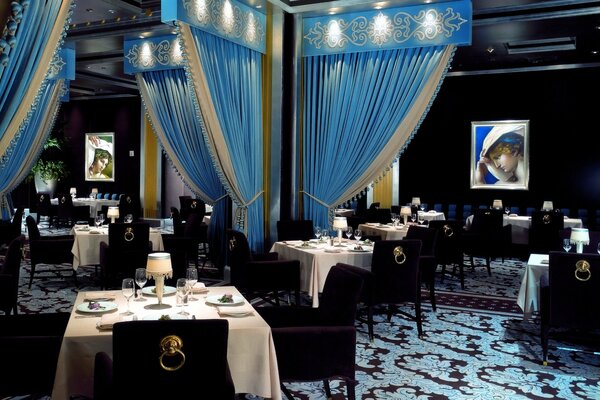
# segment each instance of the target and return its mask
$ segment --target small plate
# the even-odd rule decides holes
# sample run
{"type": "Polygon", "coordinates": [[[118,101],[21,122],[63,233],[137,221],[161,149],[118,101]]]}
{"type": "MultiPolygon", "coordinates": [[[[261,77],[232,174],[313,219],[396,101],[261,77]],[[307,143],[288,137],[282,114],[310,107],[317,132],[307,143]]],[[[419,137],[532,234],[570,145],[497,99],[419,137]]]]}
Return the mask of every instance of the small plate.
{"type": "Polygon", "coordinates": [[[215,295],[213,296],[208,296],[206,299],[206,303],[212,304],[213,305],[224,306],[228,306],[239,305],[244,303],[244,301],[243,297],[235,295],[233,295],[233,302],[229,303],[224,303],[218,300],[224,295],[215,295]]]}
{"type": "Polygon", "coordinates": [[[311,245],[307,246],[301,245],[295,245],[294,247],[301,249],[315,249],[318,247],[311,245]]]}
{"type": "Polygon", "coordinates": [[[353,249],[352,248],[347,250],[351,252],[364,253],[369,252],[372,250],[366,249],[359,250],[353,249]]]}
{"type": "MultiPolygon", "coordinates": [[[[156,286],[150,286],[142,288],[142,293],[146,295],[152,296],[156,296],[155,287],[156,286]]],[[[175,294],[177,290],[175,287],[169,286],[164,286],[163,296],[166,296],[175,294]]]]}
{"type": "Polygon", "coordinates": [[[76,310],[83,313],[92,313],[97,314],[110,312],[118,309],[118,305],[113,302],[99,301],[99,308],[95,309],[90,309],[89,306],[90,302],[86,302],[82,303],[77,306],[76,310]]]}
{"type": "Polygon", "coordinates": [[[340,253],[341,251],[341,250],[336,248],[330,249],[332,248],[328,248],[324,249],[324,252],[329,253],[340,253]]]}
{"type": "Polygon", "coordinates": [[[191,319],[191,314],[189,315],[183,315],[179,313],[174,313],[170,314],[148,314],[143,316],[141,320],[158,320],[163,316],[167,316],[172,320],[180,320],[191,319]]]}

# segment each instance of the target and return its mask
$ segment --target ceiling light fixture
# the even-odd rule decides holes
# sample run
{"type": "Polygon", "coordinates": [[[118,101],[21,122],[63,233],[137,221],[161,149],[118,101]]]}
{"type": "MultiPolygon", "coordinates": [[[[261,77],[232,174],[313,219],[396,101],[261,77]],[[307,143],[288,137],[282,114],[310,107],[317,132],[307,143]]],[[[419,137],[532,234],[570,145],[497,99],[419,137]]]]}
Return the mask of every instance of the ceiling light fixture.
{"type": "Polygon", "coordinates": [[[575,50],[576,48],[576,44],[575,37],[560,37],[556,38],[553,38],[521,41],[509,42],[505,44],[508,54],[522,54],[540,52],[575,50]]]}

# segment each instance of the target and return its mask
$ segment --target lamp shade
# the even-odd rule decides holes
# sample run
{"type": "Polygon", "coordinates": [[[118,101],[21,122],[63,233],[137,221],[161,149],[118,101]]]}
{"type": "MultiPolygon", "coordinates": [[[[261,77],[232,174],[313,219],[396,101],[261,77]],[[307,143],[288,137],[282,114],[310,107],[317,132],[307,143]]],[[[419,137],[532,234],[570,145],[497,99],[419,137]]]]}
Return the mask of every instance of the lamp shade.
{"type": "Polygon", "coordinates": [[[98,189],[96,188],[92,188],[91,191],[92,194],[96,194],[98,193],[98,189]]]}
{"type": "Polygon", "coordinates": [[[161,275],[170,274],[172,271],[171,258],[170,253],[164,252],[157,252],[148,254],[146,270],[147,274],[150,275],[158,274],[161,275]]]}
{"type": "Polygon", "coordinates": [[[581,243],[587,245],[589,244],[589,232],[587,228],[571,228],[571,232],[570,239],[573,243],[581,243]]]}
{"type": "Polygon", "coordinates": [[[400,210],[400,215],[403,216],[410,216],[411,214],[411,207],[409,206],[402,206],[400,210]]]}
{"type": "Polygon", "coordinates": [[[75,195],[77,193],[77,189],[75,187],[71,187],[70,190],[70,194],[75,195]]]}
{"type": "Polygon", "coordinates": [[[421,204],[420,197],[413,197],[411,203],[413,205],[417,205],[417,206],[421,204]]]}
{"type": "Polygon", "coordinates": [[[493,201],[492,208],[495,209],[501,209],[503,208],[503,204],[502,200],[496,199],[494,200],[493,201]]]}
{"type": "Polygon", "coordinates": [[[333,228],[336,229],[345,229],[348,227],[347,222],[347,218],[345,217],[334,217],[333,224],[333,228]]]}
{"type": "Polygon", "coordinates": [[[542,211],[552,211],[554,209],[552,201],[545,201],[543,202],[542,211]]]}
{"type": "Polygon", "coordinates": [[[119,218],[119,208],[115,206],[110,206],[108,209],[107,213],[107,217],[110,218],[119,218]]]}

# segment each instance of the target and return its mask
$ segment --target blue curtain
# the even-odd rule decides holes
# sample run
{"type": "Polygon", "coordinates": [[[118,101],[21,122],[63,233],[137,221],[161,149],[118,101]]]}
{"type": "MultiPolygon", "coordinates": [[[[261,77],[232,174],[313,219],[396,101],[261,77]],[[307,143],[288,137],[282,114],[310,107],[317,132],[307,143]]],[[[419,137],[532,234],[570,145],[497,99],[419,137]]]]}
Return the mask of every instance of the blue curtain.
{"type": "Polygon", "coordinates": [[[422,120],[446,71],[454,49],[445,47],[427,47],[305,57],[303,66],[304,96],[303,130],[302,143],[303,214],[305,219],[312,219],[315,225],[330,227],[335,207],[355,196],[388,171],[422,120]],[[429,88],[426,96],[422,95],[425,87],[429,88]]]}
{"type": "Polygon", "coordinates": [[[217,175],[205,142],[201,128],[195,117],[195,112],[184,69],[165,70],[141,73],[137,75],[141,95],[153,128],[163,149],[192,192],[209,204],[213,205],[213,211],[209,228],[210,245],[212,249],[220,249],[220,251],[213,251],[213,255],[225,254],[225,225],[228,206],[226,192],[217,175]]]}
{"type": "Polygon", "coordinates": [[[71,1],[63,0],[34,1],[22,0],[11,2],[11,15],[6,27],[7,34],[0,41],[3,51],[0,61],[0,193],[3,218],[8,218],[11,212],[8,193],[17,186],[31,168],[49,133],[57,111],[63,81],[50,81],[47,77],[49,66],[62,42],[71,10],[71,1]]]}
{"type": "Polygon", "coordinates": [[[205,127],[209,148],[219,175],[227,191],[237,207],[235,227],[245,231],[252,249],[262,251],[264,246],[263,148],[262,101],[262,57],[260,53],[181,23],[180,36],[184,48],[188,71],[193,78],[190,82],[195,90],[194,102],[198,105],[197,110],[205,127]]]}

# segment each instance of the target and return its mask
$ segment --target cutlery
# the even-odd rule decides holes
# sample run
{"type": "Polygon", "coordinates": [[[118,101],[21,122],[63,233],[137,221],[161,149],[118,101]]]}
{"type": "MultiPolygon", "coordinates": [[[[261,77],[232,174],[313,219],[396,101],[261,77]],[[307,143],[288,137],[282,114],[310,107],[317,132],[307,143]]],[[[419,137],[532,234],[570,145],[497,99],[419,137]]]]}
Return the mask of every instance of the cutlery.
{"type": "Polygon", "coordinates": [[[75,319],[90,318],[98,318],[101,316],[99,315],[78,315],[74,317],[75,319]]]}

